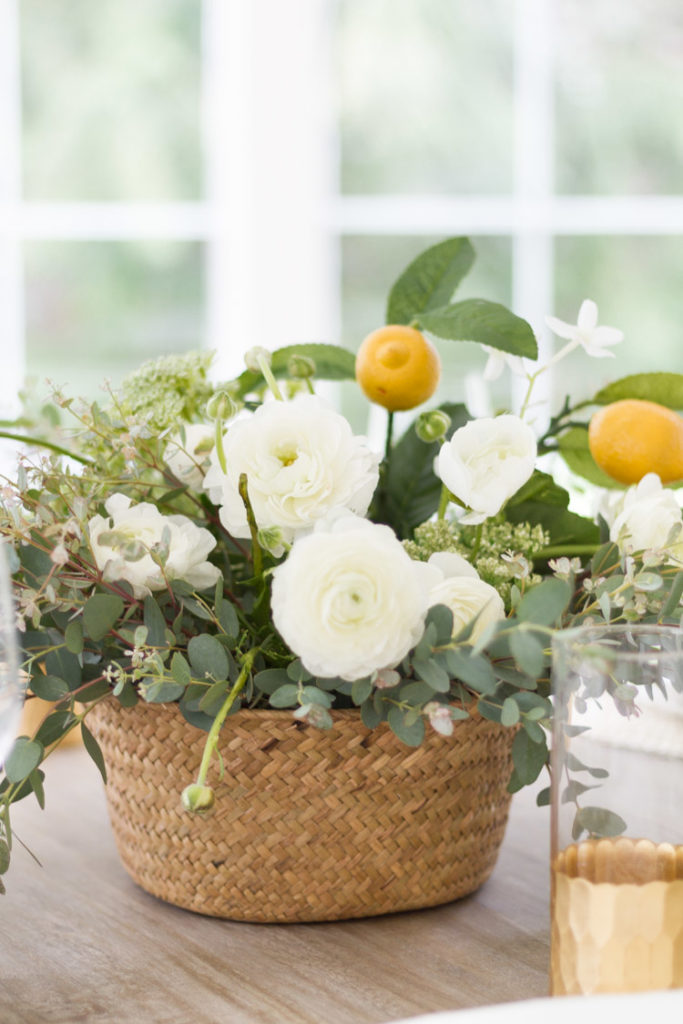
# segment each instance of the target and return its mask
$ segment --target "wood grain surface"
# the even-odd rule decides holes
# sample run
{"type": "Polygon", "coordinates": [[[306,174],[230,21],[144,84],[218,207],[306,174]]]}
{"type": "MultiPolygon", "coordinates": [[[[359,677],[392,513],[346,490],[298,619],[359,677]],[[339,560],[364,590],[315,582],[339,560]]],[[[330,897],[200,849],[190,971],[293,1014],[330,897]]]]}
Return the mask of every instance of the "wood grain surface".
{"type": "Polygon", "coordinates": [[[356,921],[298,925],[253,925],[208,919],[162,903],[136,887],[120,865],[109,826],[101,778],[82,749],[55,753],[48,765],[45,812],[30,797],[15,809],[15,831],[43,863],[40,868],[17,842],[6,881],[8,894],[0,899],[0,1024],[309,1024],[378,1024],[417,1014],[546,996],[548,992],[548,878],[549,814],[535,806],[532,792],[516,794],[503,848],[493,876],[476,895],[439,908],[356,921]]]}

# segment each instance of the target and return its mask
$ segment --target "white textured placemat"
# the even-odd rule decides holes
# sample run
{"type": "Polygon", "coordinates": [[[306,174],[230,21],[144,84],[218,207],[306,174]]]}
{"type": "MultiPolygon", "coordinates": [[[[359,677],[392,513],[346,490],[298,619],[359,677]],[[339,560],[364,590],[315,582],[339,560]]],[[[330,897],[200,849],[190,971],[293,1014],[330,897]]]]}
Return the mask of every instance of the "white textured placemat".
{"type": "Polygon", "coordinates": [[[472,1009],[447,1011],[401,1019],[389,1024],[580,1024],[603,1024],[610,1019],[628,1022],[648,1019],[653,1022],[656,1018],[664,1024],[676,1024],[683,1021],[683,989],[676,990],[628,994],[547,998],[516,1002],[472,1009]]]}

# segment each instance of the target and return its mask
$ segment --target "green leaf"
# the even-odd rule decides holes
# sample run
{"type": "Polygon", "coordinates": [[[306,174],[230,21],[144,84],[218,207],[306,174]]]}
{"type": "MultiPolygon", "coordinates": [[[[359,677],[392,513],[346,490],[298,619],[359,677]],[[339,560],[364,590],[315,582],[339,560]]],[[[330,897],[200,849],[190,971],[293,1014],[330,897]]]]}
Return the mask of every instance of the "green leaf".
{"type": "Polygon", "coordinates": [[[9,868],[10,862],[10,851],[6,840],[0,838],[0,875],[5,874],[9,868]]]}
{"type": "Polygon", "coordinates": [[[123,612],[124,602],[118,595],[110,594],[94,594],[85,604],[83,610],[83,620],[86,632],[91,639],[95,641],[103,639],[109,632],[123,612]]]}
{"type": "Polygon", "coordinates": [[[627,826],[623,818],[614,812],[598,807],[590,806],[579,809],[575,816],[572,832],[573,839],[578,840],[584,831],[595,837],[612,837],[622,834],[627,826]]]}
{"type": "Polygon", "coordinates": [[[506,352],[536,360],[538,353],[538,346],[531,326],[504,306],[484,299],[469,299],[461,302],[425,312],[419,316],[419,323],[421,327],[437,337],[451,340],[478,342],[506,352]]]}
{"type": "Polygon", "coordinates": [[[622,485],[607,475],[595,462],[590,451],[588,443],[588,429],[580,426],[573,426],[558,437],[558,449],[571,471],[598,486],[613,489],[623,489],[622,485]]]}
{"type": "Polygon", "coordinates": [[[31,691],[38,697],[44,700],[52,702],[60,700],[70,692],[67,683],[62,679],[58,677],[49,675],[43,676],[37,672],[30,685],[31,691]]]}
{"type": "Polygon", "coordinates": [[[47,674],[64,680],[70,690],[74,690],[80,686],[82,679],[82,671],[78,657],[62,647],[48,652],[44,662],[47,674]]]}
{"type": "Polygon", "coordinates": [[[287,683],[276,690],[270,696],[270,705],[275,708],[285,708],[294,706],[297,703],[299,690],[297,685],[293,683],[287,683]]]}
{"type": "Polygon", "coordinates": [[[43,743],[24,737],[19,737],[15,742],[4,764],[4,772],[10,783],[19,783],[31,774],[41,761],[44,751],[43,743]]]}
{"type": "Polygon", "coordinates": [[[374,705],[372,699],[367,699],[361,707],[361,719],[366,728],[370,729],[374,729],[382,722],[383,718],[382,714],[374,705]]]}
{"type": "Polygon", "coordinates": [[[551,791],[550,787],[545,787],[537,793],[536,800],[537,806],[541,807],[545,806],[549,806],[551,801],[551,791]]]}
{"type": "Polygon", "coordinates": [[[353,703],[357,706],[361,706],[368,698],[372,692],[372,685],[369,679],[365,678],[365,679],[356,680],[352,686],[351,696],[353,703]]]}
{"type": "Polygon", "coordinates": [[[550,534],[550,541],[553,546],[576,544],[599,544],[599,527],[591,520],[568,510],[570,497],[568,491],[556,484],[549,474],[535,470],[532,476],[508,502],[505,508],[506,519],[515,524],[527,522],[541,525],[550,534]]]}
{"type": "Polygon", "coordinates": [[[450,302],[459,283],[468,272],[475,260],[475,252],[467,238],[456,237],[434,245],[419,255],[402,273],[390,290],[386,315],[386,324],[410,324],[420,313],[446,305],[450,302]]]}
{"type": "Polygon", "coordinates": [[[410,682],[400,687],[399,696],[400,701],[408,703],[415,706],[421,705],[434,698],[434,689],[426,683],[422,682],[410,682]]]}
{"type": "Polygon", "coordinates": [[[436,645],[447,644],[450,640],[453,634],[453,614],[450,608],[445,605],[434,605],[429,610],[426,620],[426,624],[434,623],[436,630],[436,645]]]}
{"type": "Polygon", "coordinates": [[[533,783],[540,773],[546,762],[548,752],[546,744],[533,742],[525,730],[521,730],[515,735],[512,746],[512,755],[514,768],[525,786],[533,783]]]}
{"type": "Polygon", "coordinates": [[[190,639],[187,650],[189,660],[195,675],[198,679],[210,678],[214,681],[222,681],[228,678],[229,670],[229,661],[225,650],[220,642],[215,637],[208,634],[201,634],[190,639]]]}
{"type": "MultiPolygon", "coordinates": [[[[312,359],[316,367],[315,377],[320,380],[355,380],[355,355],[344,347],[332,345],[312,343],[291,345],[273,351],[271,359],[271,369],[277,379],[287,378],[289,361],[293,355],[301,355],[312,359]]],[[[237,379],[237,397],[242,398],[265,385],[265,381],[260,373],[246,370],[237,379]]]]}
{"type": "Polygon", "coordinates": [[[568,582],[555,578],[549,578],[527,591],[517,606],[516,613],[520,621],[531,622],[538,625],[551,626],[555,625],[567,606],[572,595],[572,589],[568,582]]]}
{"type": "Polygon", "coordinates": [[[461,681],[480,694],[491,694],[496,688],[496,681],[493,670],[487,659],[480,655],[469,655],[460,650],[452,650],[447,652],[447,661],[452,677],[461,681]]]}
{"type": "Polygon", "coordinates": [[[673,581],[667,598],[662,608],[660,615],[660,620],[664,619],[672,615],[679,605],[683,592],[683,572],[678,572],[673,581]]]}
{"type": "Polygon", "coordinates": [[[289,685],[290,680],[285,669],[265,669],[254,676],[254,685],[255,689],[262,693],[271,694],[284,685],[289,685]]]}
{"type": "Polygon", "coordinates": [[[173,681],[167,680],[152,680],[150,681],[144,681],[140,688],[142,697],[146,703],[171,703],[178,700],[185,693],[185,687],[173,681]]]}
{"type": "Polygon", "coordinates": [[[215,609],[218,620],[222,629],[227,637],[231,640],[236,640],[239,635],[239,620],[235,609],[231,602],[224,599],[221,595],[215,603],[215,609]]]}
{"type": "Polygon", "coordinates": [[[416,747],[420,745],[424,738],[425,729],[424,721],[421,717],[409,724],[406,721],[406,715],[399,707],[390,707],[387,717],[388,724],[392,731],[402,742],[411,747],[416,747]]]}
{"type": "Polygon", "coordinates": [[[537,678],[542,673],[545,661],[543,647],[540,641],[531,633],[516,629],[510,636],[510,645],[512,653],[519,668],[527,674],[537,678]]]}
{"type": "Polygon", "coordinates": [[[315,686],[309,685],[302,688],[302,703],[315,704],[327,708],[332,707],[333,699],[330,694],[321,690],[315,686]]]}
{"type": "Polygon", "coordinates": [[[606,404],[625,399],[638,399],[654,402],[675,410],[683,409],[683,374],[675,373],[656,372],[630,375],[613,382],[600,390],[594,397],[594,402],[598,404],[606,404]]]}
{"type": "Polygon", "coordinates": [[[446,671],[433,660],[429,660],[415,659],[413,663],[414,670],[421,679],[434,691],[443,693],[447,693],[450,688],[450,678],[446,671]]]}
{"type": "Polygon", "coordinates": [[[153,597],[148,595],[144,600],[144,606],[143,621],[148,630],[147,641],[147,645],[157,648],[161,648],[166,646],[166,622],[163,614],[156,601],[153,597]]]}
{"type": "Polygon", "coordinates": [[[184,656],[179,652],[175,652],[171,660],[170,667],[171,673],[176,683],[180,686],[184,688],[190,685],[192,677],[190,667],[184,656]]]}
{"type": "Polygon", "coordinates": [[[617,545],[612,542],[607,542],[596,551],[591,560],[591,573],[594,578],[608,574],[620,565],[620,553],[617,545]]]}
{"type": "Polygon", "coordinates": [[[84,646],[82,625],[80,621],[72,621],[67,626],[64,633],[65,644],[68,650],[73,654],[78,655],[82,653],[84,646]]]}
{"type": "Polygon", "coordinates": [[[84,746],[89,755],[96,765],[106,785],[107,780],[107,774],[103,754],[98,742],[86,725],[85,722],[81,722],[81,729],[84,746]]]}
{"type": "MultiPolygon", "coordinates": [[[[416,526],[426,521],[438,508],[442,485],[440,479],[433,473],[433,462],[440,448],[440,442],[427,444],[419,439],[412,424],[394,447],[388,473],[381,483],[376,493],[377,513],[373,519],[390,524],[401,537],[409,537],[416,526]]],[[[450,416],[451,422],[447,437],[471,418],[463,404],[446,403],[438,407],[450,416]]]]}
{"type": "Polygon", "coordinates": [[[300,659],[296,659],[287,666],[286,670],[288,678],[297,683],[309,681],[312,677],[310,673],[304,667],[300,659]]]}
{"type": "Polygon", "coordinates": [[[207,690],[199,703],[199,710],[213,717],[217,715],[225,700],[229,686],[229,682],[225,680],[212,684],[207,690]]]}
{"type": "Polygon", "coordinates": [[[593,778],[607,778],[609,774],[606,769],[590,767],[581,762],[573,753],[569,752],[566,757],[566,763],[568,768],[573,771],[587,771],[593,778]]]}
{"type": "Polygon", "coordinates": [[[519,722],[520,718],[520,712],[519,707],[513,697],[509,696],[504,701],[501,710],[501,722],[504,726],[509,727],[513,726],[519,722]]]}

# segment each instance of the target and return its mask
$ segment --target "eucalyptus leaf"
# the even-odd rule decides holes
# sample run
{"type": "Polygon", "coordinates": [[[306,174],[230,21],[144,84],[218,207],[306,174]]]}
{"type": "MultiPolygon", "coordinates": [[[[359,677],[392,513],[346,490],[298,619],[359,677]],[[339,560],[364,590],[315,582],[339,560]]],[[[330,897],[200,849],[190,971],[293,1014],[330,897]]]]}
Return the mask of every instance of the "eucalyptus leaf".
{"type": "Polygon", "coordinates": [[[33,677],[31,684],[31,691],[39,698],[50,702],[54,702],[61,699],[69,693],[69,689],[67,683],[62,679],[58,677],[50,675],[42,675],[38,673],[33,677]]]}
{"type": "Polygon", "coordinates": [[[581,808],[576,813],[572,830],[572,836],[574,840],[578,840],[585,830],[591,837],[613,837],[622,834],[626,829],[627,825],[623,818],[614,812],[603,808],[590,806],[581,808]]]}
{"type": "Polygon", "coordinates": [[[160,648],[166,646],[166,622],[163,614],[156,601],[153,597],[148,595],[144,600],[144,610],[143,615],[144,623],[148,631],[147,642],[151,647],[160,648]]]}
{"type": "Polygon", "coordinates": [[[43,743],[24,737],[18,737],[4,763],[4,771],[9,782],[15,784],[20,782],[31,774],[41,761],[44,753],[43,743]]]}
{"type": "Polygon", "coordinates": [[[407,723],[405,714],[399,707],[390,707],[387,717],[388,724],[394,734],[404,743],[408,746],[413,747],[419,746],[424,738],[425,729],[424,721],[421,717],[411,723],[407,723]]]}
{"type": "Polygon", "coordinates": [[[277,708],[286,708],[294,706],[297,704],[299,690],[297,685],[293,683],[288,683],[281,686],[271,694],[269,702],[272,707],[277,708]]]}
{"type": "Polygon", "coordinates": [[[527,591],[521,599],[516,610],[517,617],[522,621],[531,622],[538,625],[551,626],[555,625],[566,608],[572,595],[572,588],[568,582],[555,578],[548,578],[527,591]]]}
{"type": "Polygon", "coordinates": [[[108,634],[123,612],[125,602],[116,594],[94,594],[85,604],[83,608],[83,621],[87,635],[96,642],[102,639],[108,634]]]}
{"type": "Polygon", "coordinates": [[[529,632],[518,629],[510,635],[510,645],[512,653],[519,668],[528,675],[538,677],[543,670],[545,659],[543,646],[536,636],[529,632]]]}
{"type": "Polygon", "coordinates": [[[357,706],[361,706],[368,698],[372,691],[372,684],[368,678],[355,681],[352,686],[351,696],[353,703],[357,706]]]}
{"type": "Polygon", "coordinates": [[[207,634],[202,634],[190,638],[187,649],[188,657],[194,673],[198,679],[209,678],[216,682],[228,679],[229,665],[227,654],[221,643],[214,636],[207,634]]]}
{"type": "Polygon", "coordinates": [[[514,768],[525,786],[535,781],[546,763],[548,752],[545,742],[541,743],[533,742],[526,731],[521,730],[515,734],[512,746],[512,755],[514,768]]]}
{"type": "Polygon", "coordinates": [[[102,751],[98,742],[86,725],[85,722],[81,722],[81,730],[84,746],[89,755],[96,765],[106,785],[107,780],[107,775],[106,768],[102,751]]]}
{"type": "Polygon", "coordinates": [[[67,625],[64,632],[64,638],[67,649],[73,654],[80,655],[83,651],[84,646],[83,633],[83,627],[81,621],[74,620],[67,625]]]}
{"type": "Polygon", "coordinates": [[[432,659],[427,660],[415,659],[413,665],[416,674],[436,692],[447,693],[450,688],[450,678],[446,671],[441,667],[432,659]]]}
{"type": "Polygon", "coordinates": [[[178,685],[184,688],[190,685],[192,677],[190,666],[184,656],[179,652],[174,652],[170,665],[171,674],[178,685]]]}

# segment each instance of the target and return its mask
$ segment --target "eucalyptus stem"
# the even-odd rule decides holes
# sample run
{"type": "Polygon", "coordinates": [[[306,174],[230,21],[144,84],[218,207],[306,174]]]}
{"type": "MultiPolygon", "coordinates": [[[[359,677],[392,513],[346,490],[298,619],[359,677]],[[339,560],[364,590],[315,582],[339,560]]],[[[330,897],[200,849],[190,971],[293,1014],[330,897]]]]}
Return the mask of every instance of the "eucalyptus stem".
{"type": "Polygon", "coordinates": [[[84,465],[92,465],[92,460],[86,457],[74,453],[61,446],[46,440],[27,435],[0,430],[0,438],[16,441],[33,446],[45,448],[70,458],[84,465]]]}
{"type": "Polygon", "coordinates": [[[248,493],[248,479],[246,473],[241,473],[239,479],[239,493],[245,507],[247,519],[251,535],[252,549],[252,559],[254,576],[261,576],[263,569],[263,556],[261,547],[258,538],[258,527],[248,493]]]}

